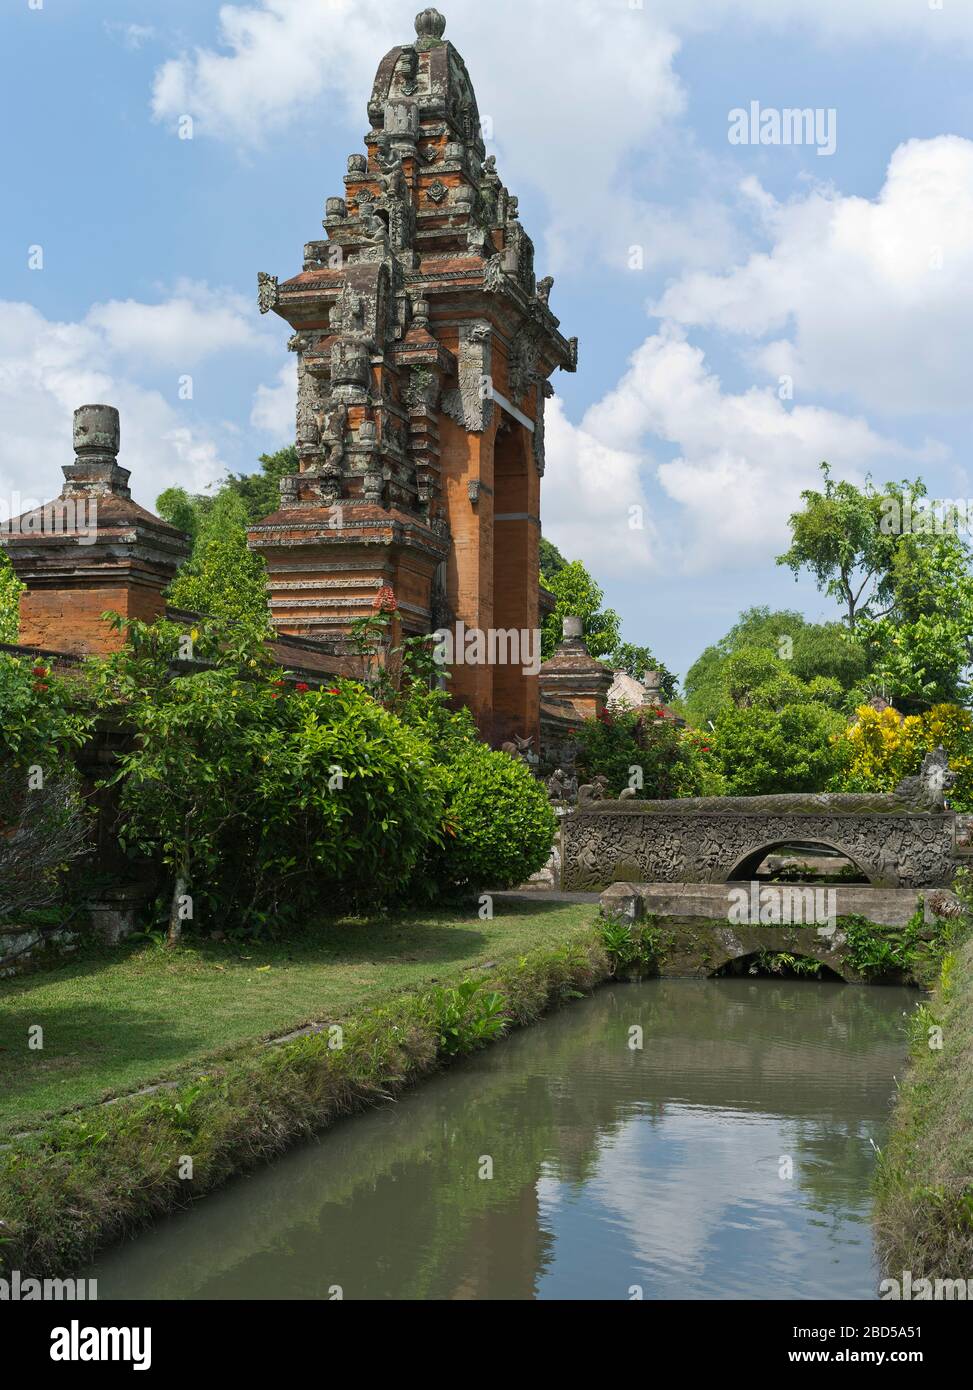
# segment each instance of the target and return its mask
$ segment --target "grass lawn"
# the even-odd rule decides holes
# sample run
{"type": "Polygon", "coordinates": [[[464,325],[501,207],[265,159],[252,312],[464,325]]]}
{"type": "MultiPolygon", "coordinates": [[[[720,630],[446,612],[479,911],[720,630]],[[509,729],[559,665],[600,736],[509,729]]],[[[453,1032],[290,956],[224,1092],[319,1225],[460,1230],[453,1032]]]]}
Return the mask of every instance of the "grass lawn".
{"type": "Polygon", "coordinates": [[[297,940],[273,943],[193,943],[171,950],[142,942],[112,949],[92,949],[54,970],[0,983],[0,1134],[26,1129],[53,1114],[179,1076],[258,1039],[282,1034],[313,1021],[331,1021],[408,988],[460,980],[471,966],[512,961],[532,949],[564,943],[592,926],[596,905],[496,900],[494,920],[482,921],[475,915],[425,913],[378,921],[342,920],[325,923],[297,940]],[[43,1050],[28,1049],[28,1031],[34,1024],[43,1027],[43,1050]]]}

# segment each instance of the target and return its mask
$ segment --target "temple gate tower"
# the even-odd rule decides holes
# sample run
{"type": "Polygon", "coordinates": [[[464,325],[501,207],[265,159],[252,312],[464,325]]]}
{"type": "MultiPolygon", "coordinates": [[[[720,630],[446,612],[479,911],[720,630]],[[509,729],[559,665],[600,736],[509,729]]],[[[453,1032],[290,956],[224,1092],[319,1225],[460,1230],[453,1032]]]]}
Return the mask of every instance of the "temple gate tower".
{"type": "MultiPolygon", "coordinates": [[[[368,107],[367,153],[350,155],[343,196],[326,200],[325,239],[306,244],[302,272],[282,283],[263,272],[258,278],[259,309],[276,312],[291,326],[298,367],[296,443],[300,471],[282,481],[280,510],[249,529],[249,546],[266,559],[272,622],[282,632],[335,640],[340,646],[354,620],[373,611],[382,589],[393,590],[404,636],[464,625],[484,633],[538,629],[540,482],[544,471],[544,406],[554,369],[576,370],[577,340],[563,337],[548,302],[553,281],[535,279],[533,245],[484,145],[476,100],[464,60],[444,37],[445,19],[433,8],[417,15],[415,42],[392,49],[380,63],[368,107]]],[[[503,659],[453,665],[450,689],[473,713],[487,738],[538,733],[538,679],[503,659]]]]}

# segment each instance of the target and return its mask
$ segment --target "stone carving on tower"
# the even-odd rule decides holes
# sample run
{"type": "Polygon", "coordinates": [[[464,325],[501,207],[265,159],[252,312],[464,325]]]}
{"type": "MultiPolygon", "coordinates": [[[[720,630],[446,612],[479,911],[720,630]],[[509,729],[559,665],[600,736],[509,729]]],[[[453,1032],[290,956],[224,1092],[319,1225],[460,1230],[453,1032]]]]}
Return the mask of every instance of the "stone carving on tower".
{"type": "MultiPolygon", "coordinates": [[[[543,410],[553,370],[577,368],[577,340],[564,338],[549,304],[552,281],[534,279],[534,246],[484,144],[476,98],[464,61],[444,35],[445,19],[433,8],[416,15],[416,40],[393,48],[379,65],[368,106],[366,153],[349,156],[343,196],[327,198],[323,226],[327,238],[306,244],[302,271],[286,281],[262,272],[258,278],[260,312],[275,312],[291,326],[297,363],[296,473],[282,482],[280,510],[251,529],[250,545],[267,559],[272,618],[279,630],[340,640],[371,607],[374,590],[392,586],[405,632],[429,632],[444,611],[484,629],[506,618],[537,624],[536,536],[522,534],[508,518],[522,518],[539,533],[539,479],[544,467],[543,410]],[[470,506],[470,485],[491,505],[470,506]]],[[[523,705],[512,685],[505,695],[490,680],[470,678],[459,693],[481,718],[498,703],[523,705]]]]}

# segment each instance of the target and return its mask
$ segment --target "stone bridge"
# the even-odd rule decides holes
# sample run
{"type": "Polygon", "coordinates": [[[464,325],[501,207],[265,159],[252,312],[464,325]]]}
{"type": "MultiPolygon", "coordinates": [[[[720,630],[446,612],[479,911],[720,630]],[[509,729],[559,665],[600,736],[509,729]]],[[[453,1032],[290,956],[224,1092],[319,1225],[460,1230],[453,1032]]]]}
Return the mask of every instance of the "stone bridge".
{"type": "Polygon", "coordinates": [[[563,818],[561,888],[571,891],[599,891],[618,881],[638,883],[717,883],[751,880],[765,855],[786,846],[817,847],[843,854],[872,886],[887,888],[936,887],[950,885],[958,865],[971,856],[973,818],[946,811],[937,812],[904,810],[890,796],[820,795],[654,801],[608,801],[589,803],[563,818]]]}
{"type": "Polygon", "coordinates": [[[919,907],[923,909],[926,925],[919,935],[929,940],[937,934],[936,916],[959,906],[955,896],[944,889],[925,893],[902,889],[888,890],[852,885],[826,889],[779,885],[647,885],[618,882],[601,894],[601,909],[606,918],[630,923],[637,932],[644,921],[653,921],[662,933],[662,953],[659,974],[665,977],[710,977],[726,974],[746,974],[768,956],[784,954],[823,966],[826,975],[850,983],[866,983],[852,962],[842,918],[854,912],[893,929],[905,927],[919,907]],[[745,921],[732,903],[740,888],[750,898],[771,894],[826,898],[835,915],[830,921],[815,918],[814,911],[783,915],[784,925],[759,925],[753,913],[745,921]]]}

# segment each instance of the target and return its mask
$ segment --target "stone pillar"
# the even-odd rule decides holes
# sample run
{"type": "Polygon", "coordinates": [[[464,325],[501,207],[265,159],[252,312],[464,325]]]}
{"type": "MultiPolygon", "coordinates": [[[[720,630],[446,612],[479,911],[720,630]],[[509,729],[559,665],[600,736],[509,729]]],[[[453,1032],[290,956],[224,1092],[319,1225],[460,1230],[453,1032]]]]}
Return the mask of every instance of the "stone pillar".
{"type": "Polygon", "coordinates": [[[109,405],[86,405],[74,411],[74,462],[63,467],[65,482],[58,498],[11,521],[0,535],[16,575],[27,588],[20,598],[20,644],[79,655],[102,654],[121,647],[124,637],[101,618],[102,612],[115,611],[128,618],[151,622],[165,613],[164,590],[189,552],[189,537],[134,503],[128,484],[130,472],[118,464],[120,431],[118,411],[109,405]]]}

